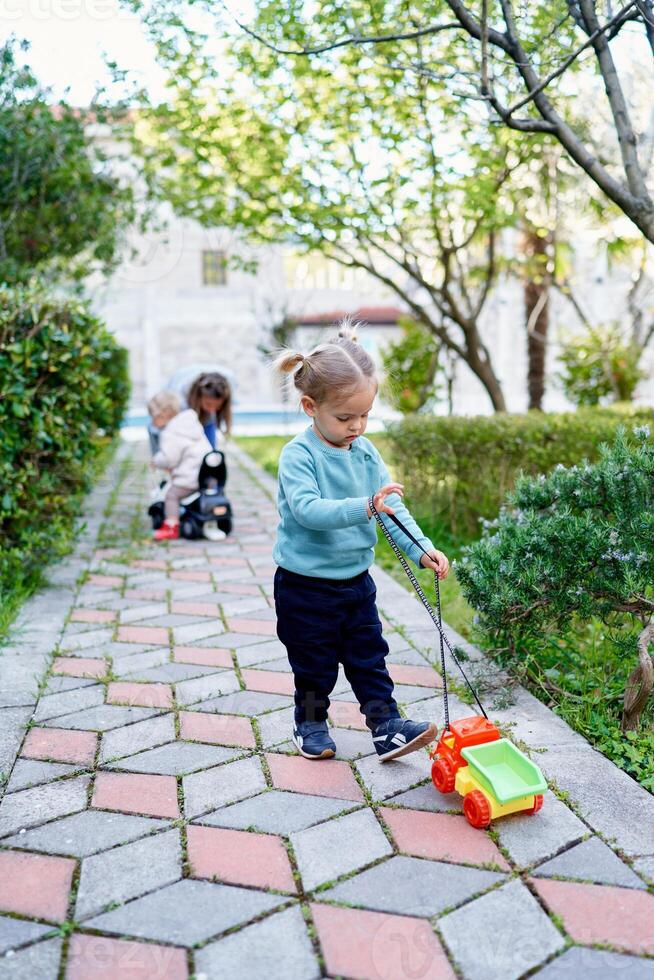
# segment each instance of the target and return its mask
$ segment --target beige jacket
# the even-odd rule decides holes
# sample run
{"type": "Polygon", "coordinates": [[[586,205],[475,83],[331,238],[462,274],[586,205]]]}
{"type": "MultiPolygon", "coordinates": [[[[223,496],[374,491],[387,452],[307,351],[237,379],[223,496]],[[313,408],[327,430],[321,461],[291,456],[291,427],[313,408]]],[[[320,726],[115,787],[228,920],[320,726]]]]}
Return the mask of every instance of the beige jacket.
{"type": "Polygon", "coordinates": [[[173,485],[191,490],[198,487],[199,470],[204,457],[212,448],[195,411],[191,409],[187,409],[177,414],[160,432],[160,448],[153,458],[154,465],[162,469],[170,470],[173,485]]]}

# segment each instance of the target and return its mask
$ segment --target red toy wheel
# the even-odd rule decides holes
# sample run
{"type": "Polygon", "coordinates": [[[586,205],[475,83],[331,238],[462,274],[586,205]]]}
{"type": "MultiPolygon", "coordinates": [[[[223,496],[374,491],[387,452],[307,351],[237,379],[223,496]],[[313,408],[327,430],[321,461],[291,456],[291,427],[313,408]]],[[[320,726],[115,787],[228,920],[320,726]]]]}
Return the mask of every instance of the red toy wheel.
{"type": "Polygon", "coordinates": [[[543,795],[539,794],[534,796],[534,805],[523,812],[532,815],[536,813],[541,809],[543,805],[544,799],[543,795]]]}
{"type": "Polygon", "coordinates": [[[480,790],[473,790],[465,796],[463,808],[465,816],[471,826],[478,829],[484,829],[489,826],[491,818],[491,811],[489,802],[480,790]]]}
{"type": "Polygon", "coordinates": [[[455,772],[450,762],[444,759],[437,758],[433,763],[432,768],[432,779],[435,786],[438,791],[444,794],[453,792],[455,785],[455,772]]]}

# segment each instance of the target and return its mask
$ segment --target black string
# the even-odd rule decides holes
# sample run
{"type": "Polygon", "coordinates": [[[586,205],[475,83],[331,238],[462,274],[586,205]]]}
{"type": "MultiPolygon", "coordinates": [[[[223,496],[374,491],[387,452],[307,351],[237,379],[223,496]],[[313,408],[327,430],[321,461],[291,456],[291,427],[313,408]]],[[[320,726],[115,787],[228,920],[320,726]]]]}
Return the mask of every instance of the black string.
{"type": "MultiPolygon", "coordinates": [[[[373,497],[371,496],[368,503],[370,510],[380,527],[385,537],[402,566],[419,598],[439,632],[444,701],[445,729],[449,729],[449,708],[444,646],[447,646],[449,652],[462,675],[480,710],[484,717],[489,718],[475,690],[458,660],[442,626],[442,622],[439,579],[436,571],[434,575],[437,612],[433,609],[413,572],[374,505],[373,497]]],[[[390,519],[420,550],[425,556],[430,557],[423,547],[410,532],[394,514],[387,514],[390,519]]]]}

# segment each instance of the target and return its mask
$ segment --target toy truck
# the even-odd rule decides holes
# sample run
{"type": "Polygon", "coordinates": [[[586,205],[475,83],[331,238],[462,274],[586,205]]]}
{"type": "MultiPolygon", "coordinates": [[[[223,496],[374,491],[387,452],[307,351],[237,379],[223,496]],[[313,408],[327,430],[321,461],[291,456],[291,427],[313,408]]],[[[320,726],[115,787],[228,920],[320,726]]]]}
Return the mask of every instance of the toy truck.
{"type": "Polygon", "coordinates": [[[463,812],[470,825],[481,830],[489,826],[491,819],[517,812],[535,814],[543,805],[543,793],[547,787],[539,768],[507,739],[501,737],[496,727],[486,717],[474,716],[456,721],[447,726],[433,752],[432,779],[437,790],[442,793],[456,792],[463,797],[463,812]]]}

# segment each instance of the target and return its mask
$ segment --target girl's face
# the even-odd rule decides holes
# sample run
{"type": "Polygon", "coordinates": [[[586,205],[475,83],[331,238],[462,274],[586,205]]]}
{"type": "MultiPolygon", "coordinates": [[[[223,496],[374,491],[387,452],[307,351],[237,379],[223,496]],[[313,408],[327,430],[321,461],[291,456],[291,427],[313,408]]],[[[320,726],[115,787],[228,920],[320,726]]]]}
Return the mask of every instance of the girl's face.
{"type": "Polygon", "coordinates": [[[357,437],[363,435],[367,427],[368,417],[377,393],[377,383],[371,380],[343,399],[318,403],[308,396],[302,396],[301,405],[306,414],[313,419],[313,429],[324,442],[339,448],[347,449],[357,437]]]}
{"type": "Polygon", "coordinates": [[[225,402],[225,398],[220,398],[207,395],[201,395],[200,404],[202,412],[208,414],[217,414],[223,407],[225,402]]]}

